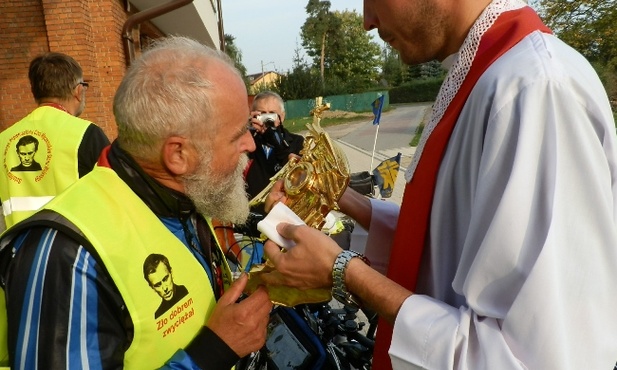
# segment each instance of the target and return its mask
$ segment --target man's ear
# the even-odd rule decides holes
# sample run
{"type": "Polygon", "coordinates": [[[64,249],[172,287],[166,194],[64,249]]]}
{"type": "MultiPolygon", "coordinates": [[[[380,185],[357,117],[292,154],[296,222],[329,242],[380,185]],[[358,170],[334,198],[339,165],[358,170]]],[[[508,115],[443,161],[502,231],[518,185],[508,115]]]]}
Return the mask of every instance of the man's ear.
{"type": "Polygon", "coordinates": [[[187,173],[190,169],[190,152],[192,148],[187,138],[176,136],[171,136],[164,141],[162,154],[163,156],[162,160],[167,170],[176,176],[179,176],[187,173]]]}
{"type": "Polygon", "coordinates": [[[83,92],[82,94],[84,87],[80,84],[79,84],[73,89],[73,93],[72,94],[75,99],[80,102],[84,96],[83,92]]]}

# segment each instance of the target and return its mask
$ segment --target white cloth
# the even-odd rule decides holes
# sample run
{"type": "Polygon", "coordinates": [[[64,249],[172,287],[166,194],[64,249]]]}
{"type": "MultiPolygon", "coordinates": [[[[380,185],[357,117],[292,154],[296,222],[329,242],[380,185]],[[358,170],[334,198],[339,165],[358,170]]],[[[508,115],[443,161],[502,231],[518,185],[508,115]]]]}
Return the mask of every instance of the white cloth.
{"type": "Polygon", "coordinates": [[[264,219],[257,223],[257,229],[278,245],[286,249],[289,249],[297,244],[291,239],[286,239],[277,232],[276,227],[281,223],[289,223],[293,225],[305,225],[304,221],[298,216],[288,207],[284,203],[278,202],[273,207],[264,219]]]}
{"type": "MultiPolygon", "coordinates": [[[[592,68],[579,54],[551,35],[534,32],[506,53],[485,72],[473,90],[458,120],[440,167],[430,221],[430,245],[423,257],[418,292],[405,301],[396,319],[390,353],[394,369],[612,369],[617,359],[617,144],[614,121],[604,89],[592,68]]],[[[373,201],[373,212],[366,254],[374,256],[388,250],[398,211],[373,201]]]]}

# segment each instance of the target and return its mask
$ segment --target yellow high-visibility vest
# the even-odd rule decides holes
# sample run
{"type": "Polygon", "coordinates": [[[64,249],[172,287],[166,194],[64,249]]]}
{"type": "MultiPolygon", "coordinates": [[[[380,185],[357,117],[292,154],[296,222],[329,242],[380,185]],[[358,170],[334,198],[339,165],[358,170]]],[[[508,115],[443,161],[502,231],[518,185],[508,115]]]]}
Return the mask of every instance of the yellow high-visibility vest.
{"type": "Polygon", "coordinates": [[[91,123],[87,121],[50,106],[41,106],[21,120],[0,133],[0,157],[2,164],[0,179],[0,198],[7,228],[26,218],[34,213],[49,201],[79,178],[78,165],[78,150],[85,133],[91,123]],[[22,145],[25,141],[29,144],[22,145]]]}
{"type": "MultiPolygon", "coordinates": [[[[152,369],[161,367],[179,349],[184,349],[204,326],[216,303],[215,297],[206,271],[183,243],[172,234],[138,196],[110,168],[96,167],[92,172],[82,178],[69,189],[56,197],[44,207],[62,215],[77,227],[92,244],[123,298],[133,323],[134,337],[125,355],[124,369],[152,369]],[[144,262],[150,254],[164,255],[170,263],[173,283],[182,287],[186,293],[157,318],[155,314],[164,300],[151,286],[144,273],[144,262]]],[[[231,273],[227,262],[223,261],[223,281],[226,287],[231,283],[231,273]]],[[[6,312],[3,308],[4,319],[0,323],[6,323],[6,312]]]]}

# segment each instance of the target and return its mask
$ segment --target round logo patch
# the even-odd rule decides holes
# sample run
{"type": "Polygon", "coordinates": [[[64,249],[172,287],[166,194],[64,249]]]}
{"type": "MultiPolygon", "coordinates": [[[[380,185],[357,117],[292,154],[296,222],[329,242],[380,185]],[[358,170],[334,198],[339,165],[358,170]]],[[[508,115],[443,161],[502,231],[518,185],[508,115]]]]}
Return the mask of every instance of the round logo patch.
{"type": "Polygon", "coordinates": [[[10,180],[20,184],[25,176],[33,176],[27,174],[35,174],[34,181],[39,182],[45,176],[48,171],[52,156],[52,145],[44,132],[36,130],[26,130],[18,133],[9,139],[8,143],[4,149],[4,167],[10,180]]]}

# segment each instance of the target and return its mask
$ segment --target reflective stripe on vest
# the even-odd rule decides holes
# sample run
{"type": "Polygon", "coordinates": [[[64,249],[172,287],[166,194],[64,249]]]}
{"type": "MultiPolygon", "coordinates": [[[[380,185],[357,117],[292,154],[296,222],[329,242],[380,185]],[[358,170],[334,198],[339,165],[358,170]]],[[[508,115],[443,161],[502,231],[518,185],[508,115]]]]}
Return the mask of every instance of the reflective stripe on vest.
{"type": "Polygon", "coordinates": [[[24,212],[31,211],[33,212],[41,208],[51,200],[54,196],[42,196],[40,197],[12,197],[2,202],[2,208],[4,216],[8,216],[15,212],[24,212]]]}
{"type": "Polygon", "coordinates": [[[29,202],[24,207],[19,200],[17,205],[12,199],[53,197],[65,189],[79,178],[78,165],[78,149],[90,122],[74,116],[53,107],[44,106],[36,109],[24,118],[0,133],[0,158],[2,163],[0,181],[0,198],[3,204],[7,228],[31,215],[43,205],[44,201],[29,202]],[[11,207],[4,206],[4,203],[10,201],[11,207]]]}

